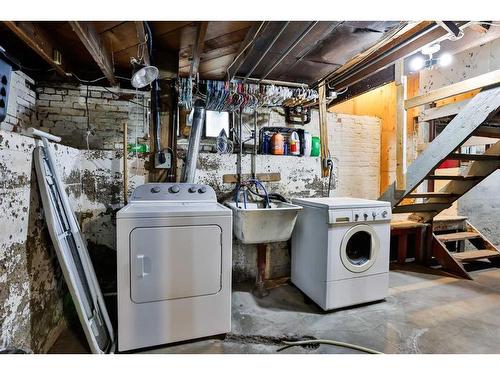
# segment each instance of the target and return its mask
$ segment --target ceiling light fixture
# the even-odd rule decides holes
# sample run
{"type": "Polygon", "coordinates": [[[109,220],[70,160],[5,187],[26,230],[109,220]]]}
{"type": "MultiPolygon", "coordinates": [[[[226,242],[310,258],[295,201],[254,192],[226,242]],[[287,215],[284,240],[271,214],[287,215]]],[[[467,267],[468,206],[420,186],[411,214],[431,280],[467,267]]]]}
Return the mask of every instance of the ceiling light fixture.
{"type": "Polygon", "coordinates": [[[411,72],[416,72],[424,68],[429,68],[437,64],[441,67],[445,67],[450,65],[453,60],[453,56],[449,53],[443,53],[437,58],[432,56],[440,51],[440,45],[436,43],[426,46],[421,49],[421,54],[416,55],[410,60],[409,65],[411,72]],[[425,59],[424,55],[428,56],[425,59]]]}
{"type": "Polygon", "coordinates": [[[132,76],[131,83],[133,87],[138,89],[143,88],[149,85],[159,77],[159,71],[157,67],[143,64],[134,58],[132,58],[131,63],[133,67],[133,72],[132,76]]]}
{"type": "Polygon", "coordinates": [[[439,64],[442,67],[444,67],[448,66],[452,63],[453,59],[452,55],[449,53],[444,53],[438,58],[439,64]]]}

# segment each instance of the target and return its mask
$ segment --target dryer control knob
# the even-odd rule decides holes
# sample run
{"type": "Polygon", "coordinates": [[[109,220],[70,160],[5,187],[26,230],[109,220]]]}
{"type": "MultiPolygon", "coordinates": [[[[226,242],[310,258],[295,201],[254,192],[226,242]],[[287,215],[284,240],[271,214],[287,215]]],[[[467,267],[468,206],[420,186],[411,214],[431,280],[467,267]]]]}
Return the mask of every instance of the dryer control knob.
{"type": "Polygon", "coordinates": [[[378,214],[374,211],[373,213],[372,211],[372,215],[373,219],[375,219],[377,215],[378,214]]]}
{"type": "Polygon", "coordinates": [[[358,221],[359,217],[359,214],[355,214],[355,221],[358,221]]]}
{"type": "Polygon", "coordinates": [[[387,211],[383,211],[382,213],[382,217],[384,218],[387,217],[388,213],[387,211]]]}
{"type": "Polygon", "coordinates": [[[171,186],[169,190],[170,192],[176,194],[174,193],[179,193],[180,189],[181,188],[177,185],[172,185],[174,186],[171,186]]]}
{"type": "Polygon", "coordinates": [[[367,220],[368,216],[367,212],[366,214],[365,212],[364,215],[363,215],[365,220],[367,220]]]}
{"type": "Polygon", "coordinates": [[[188,189],[189,193],[195,193],[197,191],[197,187],[196,186],[192,186],[188,189]]]}
{"type": "Polygon", "coordinates": [[[205,186],[201,186],[198,191],[200,192],[198,193],[204,193],[208,190],[207,189],[205,186]]]}
{"type": "Polygon", "coordinates": [[[151,187],[151,192],[154,193],[159,193],[161,190],[161,188],[157,186],[156,186],[152,188],[151,187]]]}

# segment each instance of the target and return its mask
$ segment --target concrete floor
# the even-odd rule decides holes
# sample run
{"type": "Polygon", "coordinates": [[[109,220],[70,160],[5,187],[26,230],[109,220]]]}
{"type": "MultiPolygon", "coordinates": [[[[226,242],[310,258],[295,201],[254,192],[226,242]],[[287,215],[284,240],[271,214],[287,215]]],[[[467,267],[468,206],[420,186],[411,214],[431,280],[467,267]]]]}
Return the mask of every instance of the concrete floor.
{"type": "MultiPolygon", "coordinates": [[[[347,342],[368,347],[386,353],[500,353],[500,268],[482,268],[479,264],[472,273],[474,281],[453,278],[445,275],[424,273],[429,270],[408,267],[390,272],[390,294],[386,301],[326,313],[314,304],[306,302],[300,291],[291,285],[284,285],[272,290],[269,296],[263,299],[257,299],[250,293],[251,285],[243,285],[233,292],[233,307],[232,332],[225,337],[206,339],[148,349],[140,353],[273,353],[281,347],[280,340],[284,338],[296,338],[308,336],[347,342]]],[[[51,353],[87,353],[88,349],[80,331],[67,329],[51,349],[51,353]]],[[[291,348],[282,353],[354,353],[353,350],[324,345],[317,348],[291,348]]]]}

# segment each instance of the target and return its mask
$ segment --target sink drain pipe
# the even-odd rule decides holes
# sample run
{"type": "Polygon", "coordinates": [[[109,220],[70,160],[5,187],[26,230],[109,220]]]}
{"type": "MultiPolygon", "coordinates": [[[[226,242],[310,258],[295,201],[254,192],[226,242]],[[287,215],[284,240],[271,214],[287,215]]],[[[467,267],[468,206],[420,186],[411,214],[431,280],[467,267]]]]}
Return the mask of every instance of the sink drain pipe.
{"type": "Polygon", "coordinates": [[[195,182],[196,168],[199,152],[201,137],[206,115],[205,104],[202,100],[198,99],[194,104],[194,111],[190,135],[187,155],[185,164],[183,169],[182,182],[193,183],[195,182]]]}

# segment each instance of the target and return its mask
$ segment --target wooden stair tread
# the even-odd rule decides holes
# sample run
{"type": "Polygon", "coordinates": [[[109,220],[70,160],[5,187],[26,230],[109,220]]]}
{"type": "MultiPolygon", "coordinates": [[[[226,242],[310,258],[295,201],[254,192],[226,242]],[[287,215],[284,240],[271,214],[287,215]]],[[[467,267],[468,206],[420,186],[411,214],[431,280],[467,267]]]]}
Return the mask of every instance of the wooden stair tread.
{"type": "Polygon", "coordinates": [[[468,176],[456,175],[430,175],[426,178],[428,179],[435,180],[439,180],[468,181],[473,181],[480,180],[486,177],[483,176],[479,176],[473,175],[468,176]]]}
{"type": "Polygon", "coordinates": [[[406,198],[451,198],[461,196],[458,194],[447,192],[423,192],[421,193],[411,193],[406,196],[406,198]]]}
{"type": "Polygon", "coordinates": [[[417,203],[413,204],[399,205],[393,208],[392,213],[403,213],[424,212],[431,212],[433,211],[440,212],[452,205],[448,203],[417,203]]]}
{"type": "Polygon", "coordinates": [[[454,233],[442,234],[436,235],[436,238],[442,242],[451,242],[463,240],[476,238],[480,238],[482,236],[478,233],[472,232],[458,232],[454,233]]]}
{"type": "Polygon", "coordinates": [[[493,250],[484,249],[480,250],[476,250],[468,251],[457,253],[453,253],[453,257],[457,260],[463,262],[471,261],[475,260],[488,258],[500,256],[500,252],[493,250]]]}
{"type": "Polygon", "coordinates": [[[433,221],[436,222],[459,221],[463,221],[468,219],[468,217],[466,216],[458,216],[444,215],[442,216],[438,216],[434,217],[433,221]]]}
{"type": "Polygon", "coordinates": [[[470,154],[458,153],[454,153],[449,155],[446,159],[450,160],[471,161],[499,161],[500,159],[500,155],[480,154],[470,154]]]}

